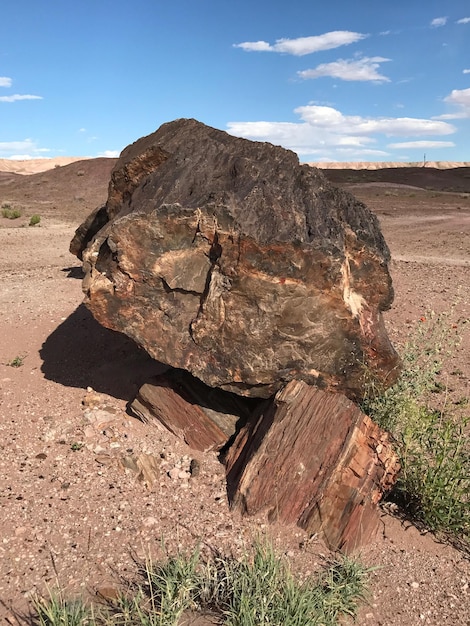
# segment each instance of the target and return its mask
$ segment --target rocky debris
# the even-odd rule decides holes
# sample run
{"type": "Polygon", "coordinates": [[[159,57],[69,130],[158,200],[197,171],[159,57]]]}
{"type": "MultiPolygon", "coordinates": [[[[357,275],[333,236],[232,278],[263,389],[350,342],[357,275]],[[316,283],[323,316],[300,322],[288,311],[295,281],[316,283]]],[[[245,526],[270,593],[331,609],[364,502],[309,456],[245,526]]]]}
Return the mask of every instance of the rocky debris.
{"type": "MultiPolygon", "coordinates": [[[[82,401],[83,409],[83,423],[81,428],[69,433],[70,448],[75,452],[85,448],[94,454],[94,460],[99,466],[117,468],[128,474],[134,475],[138,482],[150,491],[166,477],[183,484],[200,473],[201,463],[198,459],[188,455],[177,456],[171,451],[162,448],[159,453],[137,445],[142,432],[147,430],[142,424],[109,402],[109,396],[99,393],[89,386],[82,401]]],[[[174,433],[183,441],[182,431],[174,433]]],[[[48,457],[40,453],[35,458],[42,459],[48,457]]],[[[224,441],[228,438],[224,434],[224,441]]]]}
{"type": "Polygon", "coordinates": [[[128,469],[135,473],[137,477],[147,488],[151,489],[157,480],[159,480],[161,473],[161,458],[158,458],[151,454],[141,453],[137,455],[124,456],[120,458],[120,464],[124,469],[128,469]]]}
{"type": "Polygon", "coordinates": [[[210,386],[252,397],[269,397],[294,378],[355,397],[363,393],[365,373],[379,384],[388,385],[396,379],[398,359],[387,337],[381,315],[391,305],[393,294],[388,267],[390,256],[375,216],[351,195],[331,186],[319,170],[300,164],[295,154],[276,146],[236,138],[193,120],[179,120],[162,126],[156,133],[141,139],[124,150],[113,171],[106,205],[97,209],[76,232],[70,250],[84,261],[86,305],[101,324],[129,335],[156,360],[190,372],[210,386]]]}
{"type": "MultiPolygon", "coordinates": [[[[333,550],[353,551],[369,540],[377,529],[379,518],[378,502],[395,483],[400,466],[388,435],[361,412],[355,403],[341,394],[320,390],[301,381],[291,381],[270,400],[256,400],[209,388],[185,372],[170,371],[145,383],[131,406],[132,411],[147,422],[161,424],[191,448],[198,451],[221,450],[220,456],[226,467],[228,499],[232,507],[242,514],[267,516],[269,520],[298,525],[312,535],[321,536],[333,550]],[[227,429],[224,433],[219,426],[225,418],[227,429]]],[[[159,468],[173,480],[185,483],[199,474],[200,461],[188,457],[177,462],[168,458],[159,468]]],[[[133,458],[124,463],[145,481],[144,473],[133,458]]]]}
{"type": "Polygon", "coordinates": [[[272,521],[280,520],[285,523],[296,523],[310,533],[320,533],[332,549],[350,551],[367,542],[377,529],[379,518],[377,504],[381,498],[395,483],[399,469],[398,459],[392,448],[389,436],[360,411],[356,405],[341,394],[326,392],[299,381],[292,381],[262,410],[257,420],[250,421],[239,433],[226,458],[228,496],[232,505],[243,513],[254,514],[265,512],[272,521]]]}
{"type": "Polygon", "coordinates": [[[82,401],[83,409],[83,426],[80,433],[76,433],[78,437],[82,436],[83,442],[78,441],[71,445],[86,447],[102,457],[109,451],[130,445],[132,438],[132,432],[135,427],[135,421],[116,407],[110,404],[106,396],[96,392],[89,386],[87,392],[82,401]]]}

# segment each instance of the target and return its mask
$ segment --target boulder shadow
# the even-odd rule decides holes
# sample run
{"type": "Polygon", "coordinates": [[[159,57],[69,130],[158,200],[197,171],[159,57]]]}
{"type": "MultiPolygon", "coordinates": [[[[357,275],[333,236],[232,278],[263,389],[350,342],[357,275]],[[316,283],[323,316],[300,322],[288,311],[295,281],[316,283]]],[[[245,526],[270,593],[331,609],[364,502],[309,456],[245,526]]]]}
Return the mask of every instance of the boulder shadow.
{"type": "Polygon", "coordinates": [[[128,401],[133,399],[141,385],[151,377],[162,373],[167,370],[167,366],[154,360],[130,338],[118,332],[107,329],[100,325],[82,303],[74,312],[47,337],[40,350],[40,356],[43,362],[41,368],[45,378],[68,387],[86,388],[91,387],[96,391],[128,401]]]}
{"type": "Polygon", "coordinates": [[[62,272],[66,273],[66,277],[68,278],[72,278],[76,279],[83,280],[83,279],[85,275],[82,266],[69,266],[71,267],[62,268],[62,272]]]}

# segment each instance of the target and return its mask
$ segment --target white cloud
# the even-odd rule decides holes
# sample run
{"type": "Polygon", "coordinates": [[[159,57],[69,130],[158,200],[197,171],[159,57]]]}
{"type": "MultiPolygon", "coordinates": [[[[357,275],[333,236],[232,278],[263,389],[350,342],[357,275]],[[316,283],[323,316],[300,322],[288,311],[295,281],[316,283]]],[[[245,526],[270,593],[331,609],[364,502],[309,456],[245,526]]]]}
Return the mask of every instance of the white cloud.
{"type": "Polygon", "coordinates": [[[447,23],[448,17],[440,17],[433,19],[430,24],[431,26],[435,28],[444,26],[447,23]]]}
{"type": "Polygon", "coordinates": [[[302,120],[313,126],[334,128],[351,135],[368,135],[372,133],[378,133],[390,136],[419,136],[431,134],[446,135],[454,132],[454,127],[447,123],[428,119],[399,117],[400,118],[367,118],[359,116],[348,116],[330,107],[324,107],[312,105],[295,108],[295,112],[299,114],[302,120]]]}
{"type": "Polygon", "coordinates": [[[463,72],[464,74],[468,74],[470,73],[470,69],[464,69],[463,72]]]}
{"type": "Polygon", "coordinates": [[[239,44],[233,44],[233,47],[245,49],[243,50],[247,51],[255,51],[253,52],[262,51],[275,51],[275,48],[267,42],[263,41],[257,41],[255,42],[246,42],[239,44]]]}
{"type": "Polygon", "coordinates": [[[450,104],[458,107],[458,111],[453,114],[446,114],[445,116],[441,116],[441,119],[460,119],[466,118],[470,117],[470,88],[465,89],[461,90],[454,89],[448,96],[444,98],[444,101],[450,104]],[[453,115],[455,117],[450,118],[449,115],[453,115]]]}
{"type": "Polygon", "coordinates": [[[32,139],[28,138],[20,141],[0,142],[0,158],[5,158],[17,160],[23,160],[35,158],[44,158],[44,154],[50,151],[46,148],[39,148],[35,142],[32,139]]]}
{"type": "MultiPolygon", "coordinates": [[[[14,102],[24,100],[29,100],[44,99],[40,96],[25,94],[27,95],[16,94],[6,96],[0,96],[0,102],[14,102]]],[[[4,87],[8,88],[12,86],[12,80],[10,77],[0,76],[0,87],[4,87]]]]}
{"type": "Polygon", "coordinates": [[[455,129],[451,124],[441,121],[416,118],[373,118],[345,115],[333,107],[308,104],[294,110],[302,119],[298,122],[230,122],[227,126],[230,134],[256,140],[266,141],[289,148],[301,155],[326,155],[331,151],[330,156],[348,153],[359,156],[379,156],[383,151],[375,149],[370,145],[376,143],[378,135],[392,136],[419,137],[434,135],[444,135],[454,133],[455,129]]]}
{"type": "Polygon", "coordinates": [[[360,156],[365,157],[380,157],[389,156],[390,153],[382,150],[365,149],[357,150],[349,148],[338,148],[337,153],[344,157],[348,156],[352,156],[356,157],[360,156]]]}
{"type": "Polygon", "coordinates": [[[379,57],[364,57],[357,59],[342,59],[329,63],[320,64],[314,69],[303,70],[298,72],[299,76],[304,79],[313,79],[328,76],[346,81],[365,81],[390,82],[390,79],[378,73],[380,67],[380,63],[390,61],[390,59],[379,57]]]}
{"type": "Polygon", "coordinates": [[[39,158],[48,158],[41,155],[36,155],[38,154],[33,155],[27,154],[15,154],[13,155],[5,158],[9,160],[16,161],[20,160],[22,161],[31,160],[39,158]]]}
{"type": "Polygon", "coordinates": [[[352,44],[365,38],[369,35],[348,31],[333,31],[316,36],[304,37],[293,39],[279,39],[273,44],[263,41],[249,42],[245,42],[238,44],[234,44],[234,47],[240,48],[246,51],[276,52],[290,54],[297,56],[301,56],[312,53],[336,48],[345,45],[352,44]]]}
{"type": "Polygon", "coordinates": [[[433,119],[438,120],[453,120],[464,119],[468,117],[468,114],[464,111],[463,110],[458,112],[439,115],[440,116],[433,116],[432,120],[433,119]]]}
{"type": "Polygon", "coordinates": [[[470,17],[465,17],[460,19],[455,23],[460,24],[465,24],[470,23],[470,17]]]}
{"type": "Polygon", "coordinates": [[[394,149],[419,149],[442,148],[446,148],[455,147],[455,144],[453,142],[439,141],[429,141],[424,140],[420,141],[416,141],[392,143],[388,144],[388,147],[394,149]]]}
{"type": "Polygon", "coordinates": [[[98,157],[114,158],[118,158],[120,154],[120,152],[116,150],[105,150],[104,152],[98,153],[98,157]]]}
{"type": "Polygon", "coordinates": [[[15,95],[7,96],[0,96],[0,102],[13,102],[25,100],[40,100],[44,99],[40,96],[32,95],[27,95],[13,94],[15,95]]]}

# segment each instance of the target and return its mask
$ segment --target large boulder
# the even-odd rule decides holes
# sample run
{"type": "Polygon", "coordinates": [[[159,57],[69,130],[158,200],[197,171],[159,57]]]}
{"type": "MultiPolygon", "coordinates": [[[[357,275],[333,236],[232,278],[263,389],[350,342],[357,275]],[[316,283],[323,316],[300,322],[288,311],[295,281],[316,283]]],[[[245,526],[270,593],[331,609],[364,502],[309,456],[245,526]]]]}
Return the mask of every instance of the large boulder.
{"type": "Polygon", "coordinates": [[[347,193],[332,186],[318,169],[300,164],[295,153],[273,145],[237,138],[193,120],[182,119],[161,126],[158,131],[125,148],[112,173],[107,204],[94,212],[77,231],[70,249],[83,260],[85,303],[100,324],[129,335],[156,360],[188,371],[209,385],[248,396],[268,397],[293,378],[346,394],[353,399],[362,396],[366,379],[386,386],[396,380],[398,358],[387,337],[381,312],[389,308],[394,297],[388,267],[390,256],[377,219],[366,206],[347,193]]]}

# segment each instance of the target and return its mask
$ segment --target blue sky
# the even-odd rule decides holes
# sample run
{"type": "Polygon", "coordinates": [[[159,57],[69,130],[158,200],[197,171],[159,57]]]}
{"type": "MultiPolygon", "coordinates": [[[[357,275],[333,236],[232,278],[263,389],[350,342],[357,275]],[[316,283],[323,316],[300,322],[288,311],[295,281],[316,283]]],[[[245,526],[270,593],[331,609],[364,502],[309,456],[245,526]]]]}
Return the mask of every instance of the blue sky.
{"type": "Polygon", "coordinates": [[[302,161],[422,161],[425,153],[427,160],[470,161],[470,5],[467,0],[355,0],[237,0],[112,0],[3,0],[0,10],[2,33],[0,40],[0,158],[35,158],[65,156],[116,156],[129,143],[156,130],[162,123],[188,116],[236,135],[278,144],[296,151],[302,161]]]}

